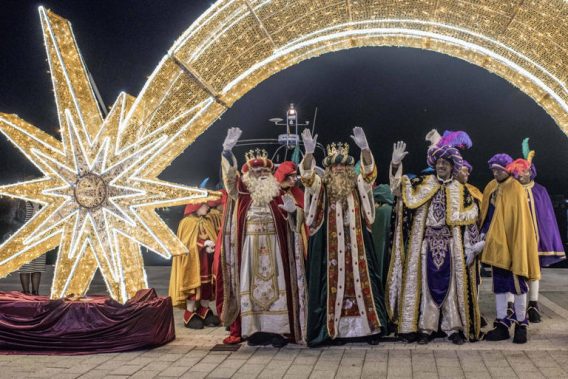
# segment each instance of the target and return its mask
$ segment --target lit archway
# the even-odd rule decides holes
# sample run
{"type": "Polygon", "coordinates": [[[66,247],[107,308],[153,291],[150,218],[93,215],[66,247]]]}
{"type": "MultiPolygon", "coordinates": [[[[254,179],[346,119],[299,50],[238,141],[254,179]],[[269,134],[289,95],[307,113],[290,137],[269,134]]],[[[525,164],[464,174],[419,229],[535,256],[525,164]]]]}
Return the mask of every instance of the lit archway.
{"type": "Polygon", "coordinates": [[[568,88],[566,84],[568,55],[568,28],[564,27],[568,5],[564,0],[529,2],[519,0],[507,2],[427,0],[407,2],[387,0],[279,0],[220,0],[212,6],[177,40],[146,83],[123,125],[140,137],[166,124],[192,125],[168,155],[178,155],[237,100],[268,77],[299,62],[330,52],[365,46],[401,46],[425,49],[447,54],[480,66],[502,77],[520,89],[542,106],[564,132],[568,135],[568,88]]]}

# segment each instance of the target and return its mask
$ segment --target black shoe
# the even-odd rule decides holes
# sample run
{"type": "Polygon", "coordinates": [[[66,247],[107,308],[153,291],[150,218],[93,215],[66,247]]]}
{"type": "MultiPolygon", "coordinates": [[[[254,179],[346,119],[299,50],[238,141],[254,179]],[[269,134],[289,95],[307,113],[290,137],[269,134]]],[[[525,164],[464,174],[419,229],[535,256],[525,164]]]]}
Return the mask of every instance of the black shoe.
{"type": "Polygon", "coordinates": [[[212,327],[216,327],[220,325],[220,320],[217,316],[212,313],[214,312],[209,312],[205,318],[204,321],[205,326],[212,327]]]}
{"type": "Polygon", "coordinates": [[[541,321],[541,317],[540,312],[537,301],[529,301],[527,312],[530,323],[540,323],[541,321]]]}
{"type": "Polygon", "coordinates": [[[265,346],[271,343],[272,341],[272,336],[268,333],[262,332],[259,332],[255,333],[251,336],[247,338],[247,344],[250,346],[265,346]]]}
{"type": "Polygon", "coordinates": [[[461,332],[458,331],[458,332],[453,333],[448,339],[454,344],[458,345],[462,345],[465,343],[465,339],[461,332]]]}
{"type": "Polygon", "coordinates": [[[417,340],[417,343],[421,345],[425,345],[429,343],[430,341],[430,337],[428,334],[424,333],[419,333],[417,340]]]}
{"type": "Polygon", "coordinates": [[[419,334],[415,332],[413,333],[402,333],[398,334],[398,338],[402,341],[408,343],[413,343],[417,341],[419,336],[419,334]]]}
{"type": "Polygon", "coordinates": [[[485,340],[490,341],[497,341],[506,340],[510,338],[509,328],[504,323],[499,321],[495,321],[494,324],[494,329],[490,330],[485,336],[485,340]]]}
{"type": "Polygon", "coordinates": [[[277,348],[281,348],[287,345],[289,341],[287,339],[280,335],[274,335],[276,336],[272,337],[270,342],[273,347],[277,348]]]}
{"type": "Polygon", "coordinates": [[[488,324],[487,319],[483,316],[481,316],[480,321],[480,326],[481,328],[485,328],[488,324]]]}
{"type": "Polygon", "coordinates": [[[513,343],[519,344],[523,344],[527,342],[528,339],[527,334],[527,324],[518,323],[516,324],[515,325],[515,329],[514,334],[513,343]]]}
{"type": "Polygon", "coordinates": [[[204,322],[199,316],[195,314],[185,325],[187,328],[194,329],[203,329],[204,327],[204,322]]]}
{"type": "Polygon", "coordinates": [[[379,344],[379,335],[372,335],[374,336],[370,336],[367,341],[369,345],[371,345],[375,346],[379,344]]]}
{"type": "Polygon", "coordinates": [[[32,291],[31,294],[35,296],[39,296],[39,291],[32,291]]]}
{"type": "Polygon", "coordinates": [[[346,344],[346,340],[345,339],[338,338],[330,340],[329,344],[332,346],[342,346],[346,344]]]}

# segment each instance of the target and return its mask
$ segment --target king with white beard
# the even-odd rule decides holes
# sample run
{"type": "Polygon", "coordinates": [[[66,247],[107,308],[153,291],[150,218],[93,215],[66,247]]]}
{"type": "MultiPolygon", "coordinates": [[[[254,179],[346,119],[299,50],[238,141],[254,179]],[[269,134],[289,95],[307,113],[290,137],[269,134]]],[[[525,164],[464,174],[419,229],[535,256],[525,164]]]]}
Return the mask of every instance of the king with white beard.
{"type": "Polygon", "coordinates": [[[230,336],[223,341],[228,344],[240,343],[244,338],[251,345],[263,345],[270,344],[279,348],[289,342],[303,343],[305,339],[305,277],[302,251],[298,248],[303,217],[301,208],[297,207],[293,197],[282,193],[279,184],[273,175],[273,163],[267,156],[266,151],[257,149],[246,154],[246,162],[239,173],[236,159],[232,152],[242,132],[239,128],[230,128],[223,145],[222,168],[224,186],[232,203],[229,223],[222,232],[229,235],[222,239],[228,242],[221,258],[223,291],[224,300],[222,314],[225,325],[230,326],[230,336]]]}

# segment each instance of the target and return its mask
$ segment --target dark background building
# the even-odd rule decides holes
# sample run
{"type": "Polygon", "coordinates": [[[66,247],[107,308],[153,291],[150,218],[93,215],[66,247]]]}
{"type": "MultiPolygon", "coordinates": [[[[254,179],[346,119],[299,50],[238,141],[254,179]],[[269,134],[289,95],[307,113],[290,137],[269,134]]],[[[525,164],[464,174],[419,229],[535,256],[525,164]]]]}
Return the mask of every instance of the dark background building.
{"type": "MultiPolygon", "coordinates": [[[[207,176],[213,186],[219,178],[219,153],[227,128],[237,125],[244,130],[243,138],[274,138],[284,130],[267,121],[273,117],[283,117],[289,104],[293,102],[300,113],[300,120],[313,122],[314,110],[318,108],[316,127],[320,142],[348,141],[352,126],[364,126],[379,168],[379,181],[388,182],[387,169],[394,141],[406,141],[410,152],[404,163],[406,171],[418,172],[425,168],[426,148],[425,135],[431,128],[465,130],[470,134],[475,146],[463,156],[475,166],[471,182],[481,188],[491,179],[486,162],[491,155],[502,151],[519,158],[522,138],[530,137],[531,147],[536,150],[537,180],[547,187],[556,205],[564,240],[567,232],[565,199],[568,194],[568,138],[548,115],[529,97],[503,79],[467,62],[438,53],[410,48],[372,47],[347,50],[307,61],[274,75],[239,100],[161,175],[163,179],[196,186],[207,176]]],[[[37,8],[41,4],[71,21],[80,50],[107,107],[113,103],[121,90],[136,96],[162,57],[181,33],[211,5],[211,1],[135,0],[117,2],[109,0],[42,1],[3,0],[0,15],[0,84],[0,112],[17,114],[29,122],[56,136],[59,129],[37,8]]],[[[8,184],[39,173],[5,138],[0,138],[0,184],[8,184]]],[[[171,209],[161,213],[174,230],[181,215],[181,209],[171,209]]],[[[146,255],[148,263],[160,263],[154,255],[146,255]]],[[[241,160],[245,149],[236,150],[241,160]]],[[[0,205],[0,213],[8,207],[0,205]]]]}

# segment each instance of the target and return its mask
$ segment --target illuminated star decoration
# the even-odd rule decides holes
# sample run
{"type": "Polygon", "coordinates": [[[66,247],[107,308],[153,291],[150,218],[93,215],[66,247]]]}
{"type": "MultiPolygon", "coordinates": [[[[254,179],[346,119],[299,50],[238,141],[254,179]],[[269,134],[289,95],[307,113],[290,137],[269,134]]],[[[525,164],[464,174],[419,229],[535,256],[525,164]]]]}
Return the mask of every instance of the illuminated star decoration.
{"type": "Polygon", "coordinates": [[[168,147],[175,143],[184,126],[166,125],[141,138],[137,138],[137,129],[123,122],[135,99],[122,92],[103,121],[87,72],[68,21],[41,7],[40,14],[59,118],[61,142],[15,115],[0,114],[0,130],[43,174],[42,178],[0,187],[0,194],[42,204],[41,210],[17,232],[0,246],[0,276],[3,277],[55,247],[59,246],[51,294],[52,298],[85,294],[97,269],[101,272],[110,295],[123,303],[147,285],[140,245],[166,258],[185,253],[187,249],[155,212],[155,208],[184,204],[193,201],[210,199],[207,191],[177,185],[157,179],[156,166],[163,167],[168,147]]]}

